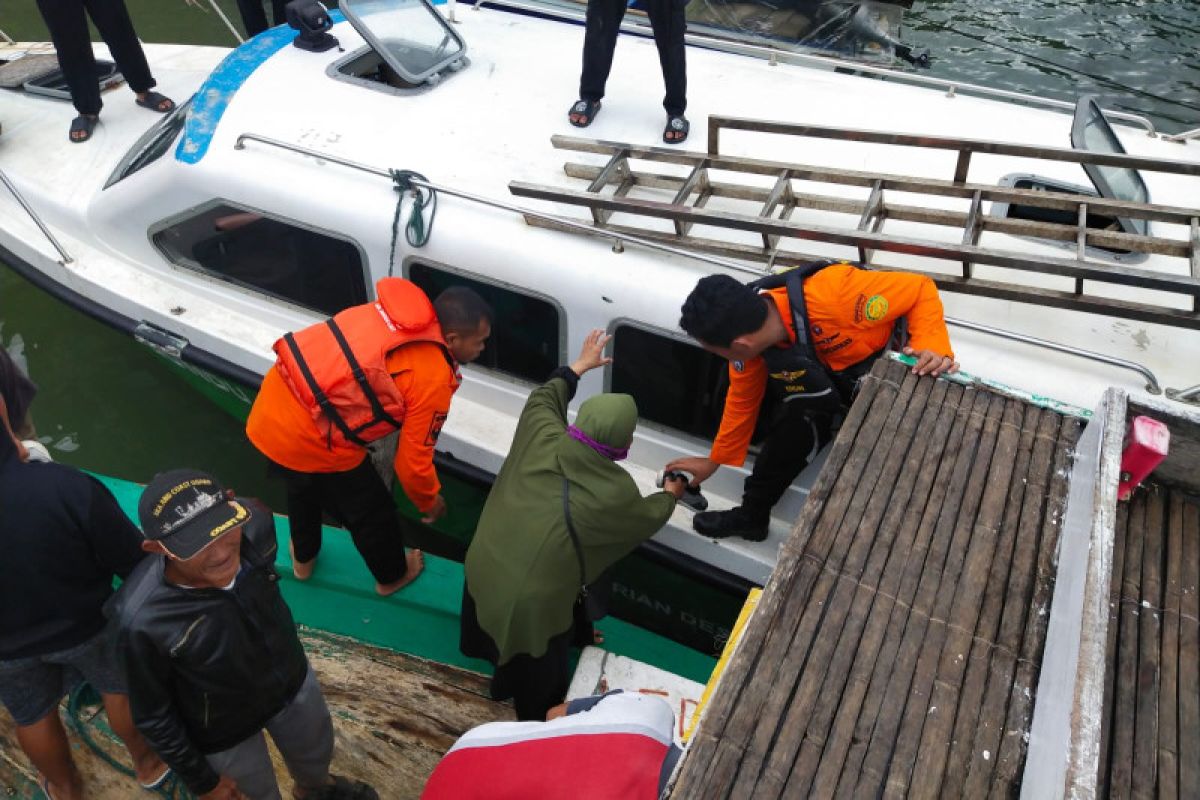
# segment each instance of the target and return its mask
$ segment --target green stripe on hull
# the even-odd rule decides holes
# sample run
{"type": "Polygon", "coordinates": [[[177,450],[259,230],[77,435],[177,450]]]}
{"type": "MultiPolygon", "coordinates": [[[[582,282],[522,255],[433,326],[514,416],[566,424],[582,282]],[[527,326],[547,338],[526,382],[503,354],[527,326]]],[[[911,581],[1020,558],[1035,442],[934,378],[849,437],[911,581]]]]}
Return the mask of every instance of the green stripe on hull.
{"type": "MultiPolygon", "coordinates": [[[[463,581],[463,567],[455,562],[427,555],[425,571],[416,582],[390,598],[380,598],[374,591],[374,581],[344,530],[326,527],[320,556],[313,577],[304,583],[293,579],[288,551],[288,522],[276,514],[282,592],[300,624],[442,663],[490,673],[490,664],[465,657],[458,651],[459,613],[463,581]]],[[[609,616],[597,625],[604,632],[606,649],[705,684],[716,662],[713,658],[609,616]]],[[[98,476],[111,490],[129,516],[136,520],[136,509],[142,486],[125,481],[98,476]]]]}

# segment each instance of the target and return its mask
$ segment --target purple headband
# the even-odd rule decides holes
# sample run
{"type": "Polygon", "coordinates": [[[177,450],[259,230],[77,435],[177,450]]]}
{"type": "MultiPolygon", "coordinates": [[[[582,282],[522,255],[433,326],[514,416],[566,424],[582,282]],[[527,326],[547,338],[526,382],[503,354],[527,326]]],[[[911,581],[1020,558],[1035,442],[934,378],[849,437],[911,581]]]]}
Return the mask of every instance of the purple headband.
{"type": "Polygon", "coordinates": [[[574,425],[569,425],[567,431],[568,435],[572,438],[586,445],[599,454],[613,461],[619,461],[624,459],[628,456],[629,448],[617,448],[596,441],[592,439],[574,425]]]}

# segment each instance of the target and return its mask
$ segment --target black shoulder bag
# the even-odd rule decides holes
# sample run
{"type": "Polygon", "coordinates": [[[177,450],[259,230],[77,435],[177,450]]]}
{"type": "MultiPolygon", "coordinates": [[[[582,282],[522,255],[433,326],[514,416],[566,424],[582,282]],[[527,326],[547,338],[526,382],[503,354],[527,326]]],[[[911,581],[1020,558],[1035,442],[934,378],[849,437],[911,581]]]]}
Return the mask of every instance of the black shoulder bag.
{"type": "Polygon", "coordinates": [[[588,620],[593,621],[603,618],[608,612],[608,603],[611,593],[611,580],[607,580],[607,574],[602,574],[590,588],[586,582],[586,570],[582,547],[578,536],[573,524],[569,506],[569,481],[564,477],[562,483],[563,510],[566,523],[578,560],[580,589],[577,601],[583,608],[584,613],[588,620]]]}

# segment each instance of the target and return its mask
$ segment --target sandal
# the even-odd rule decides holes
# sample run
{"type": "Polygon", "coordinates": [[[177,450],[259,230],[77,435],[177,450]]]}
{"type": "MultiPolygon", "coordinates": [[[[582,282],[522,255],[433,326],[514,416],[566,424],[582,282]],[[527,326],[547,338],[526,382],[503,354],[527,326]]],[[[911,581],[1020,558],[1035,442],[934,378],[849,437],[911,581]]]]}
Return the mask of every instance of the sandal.
{"type": "Polygon", "coordinates": [[[669,116],[668,120],[663,132],[663,141],[668,144],[677,144],[681,143],[687,139],[690,128],[690,123],[685,117],[680,115],[676,116],[669,116]]]}
{"type": "Polygon", "coordinates": [[[90,139],[98,121],[98,117],[81,114],[71,121],[69,132],[69,138],[71,142],[76,143],[84,142],[90,139]]]}
{"type": "Polygon", "coordinates": [[[601,107],[601,101],[589,101],[581,99],[571,106],[568,116],[572,125],[582,128],[590,125],[594,119],[601,107]],[[581,119],[572,119],[571,114],[581,119]]]}
{"type": "Polygon", "coordinates": [[[149,791],[154,791],[164,786],[173,773],[172,769],[168,766],[164,764],[164,770],[159,776],[150,782],[146,783],[138,782],[142,788],[149,791]]]}
{"type": "Polygon", "coordinates": [[[155,91],[148,91],[143,98],[135,98],[136,105],[161,113],[168,113],[176,107],[174,101],[155,91]]]}

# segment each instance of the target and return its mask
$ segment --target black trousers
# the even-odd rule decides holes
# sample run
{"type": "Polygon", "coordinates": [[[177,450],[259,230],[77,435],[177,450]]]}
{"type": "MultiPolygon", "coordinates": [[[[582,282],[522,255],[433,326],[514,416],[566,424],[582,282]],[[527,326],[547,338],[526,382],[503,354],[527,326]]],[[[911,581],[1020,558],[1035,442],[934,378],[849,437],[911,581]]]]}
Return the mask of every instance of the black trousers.
{"type": "Polygon", "coordinates": [[[321,547],[323,513],[328,513],[350,533],[354,544],[377,582],[387,584],[399,580],[407,571],[402,530],[393,498],[367,457],[358,466],[349,471],[329,473],[301,473],[273,463],[273,470],[283,476],[286,485],[288,513],[295,559],[305,563],[317,557],[321,547]]]}
{"type": "Polygon", "coordinates": [[[751,473],[745,480],[742,507],[748,513],[764,520],[768,519],[772,508],[820,448],[831,440],[834,417],[831,413],[808,411],[801,404],[780,402],[764,409],[770,416],[770,424],[751,473]]]}
{"type": "Polygon", "coordinates": [[[138,94],[148,91],[156,85],[123,0],[36,0],[48,28],[76,110],[81,114],[96,115],[102,108],[96,67],[87,21],[89,16],[112,54],[113,59],[131,89],[138,94]]]}
{"type": "MultiPolygon", "coordinates": [[[[684,35],[686,28],[685,9],[687,0],[645,0],[645,7],[649,16],[659,57],[666,91],[663,106],[670,116],[682,115],[686,108],[686,73],[684,35]]],[[[588,0],[582,71],[579,98],[592,102],[600,100],[605,95],[605,86],[609,76],[620,25],[626,10],[626,0],[588,0]]]]}
{"type": "Polygon", "coordinates": [[[271,0],[273,22],[269,24],[264,9],[263,0],[237,0],[237,5],[248,37],[252,37],[264,31],[272,25],[279,25],[286,22],[285,8],[288,0],[271,0]]]}
{"type": "MultiPolygon", "coordinates": [[[[572,628],[548,640],[546,653],[536,657],[526,654],[518,654],[504,664],[495,668],[490,687],[491,698],[498,700],[512,699],[519,721],[544,721],[548,711],[565,700],[571,679],[570,650],[592,644],[594,628],[578,601],[573,607],[572,628]]],[[[475,602],[464,583],[460,624],[460,651],[468,657],[484,659],[495,665],[499,659],[497,647],[492,637],[479,625],[475,602]]]]}

